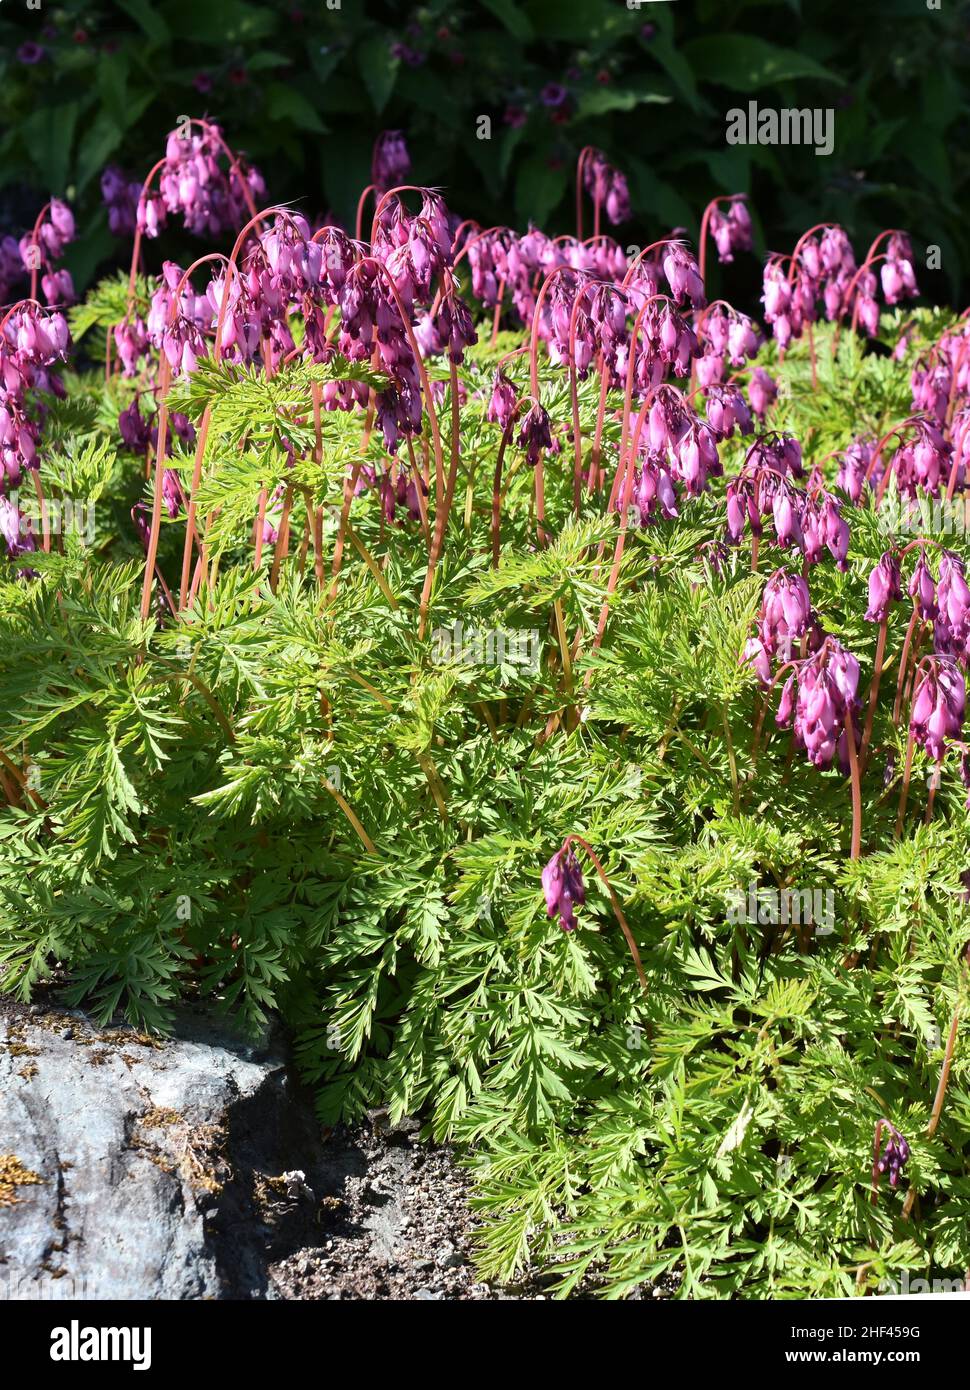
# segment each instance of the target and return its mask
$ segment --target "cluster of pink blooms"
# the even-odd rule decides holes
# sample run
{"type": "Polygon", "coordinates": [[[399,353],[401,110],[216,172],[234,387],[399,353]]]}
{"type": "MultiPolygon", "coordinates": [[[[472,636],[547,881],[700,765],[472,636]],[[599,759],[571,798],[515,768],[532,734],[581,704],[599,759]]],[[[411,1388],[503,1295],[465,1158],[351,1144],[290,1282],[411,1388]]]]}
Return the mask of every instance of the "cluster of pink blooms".
{"type": "Polygon", "coordinates": [[[108,211],[109,229],[113,235],[120,237],[132,237],[136,229],[139,203],[142,187],[141,181],[130,179],[118,166],[110,165],[102,173],[100,183],[103,201],[108,211]]]}
{"type": "Polygon", "coordinates": [[[34,236],[33,232],[25,233],[18,242],[13,236],[7,236],[0,240],[0,302],[7,301],[13,286],[35,271],[42,272],[39,280],[47,305],[69,305],[75,302],[73,281],[68,269],[55,267],[66,245],[75,238],[75,225],[71,209],[61,200],[53,198],[48,206],[34,236]]]}
{"type": "Polygon", "coordinates": [[[781,548],[798,550],[808,565],[818,564],[826,549],[841,570],[846,570],[850,533],[838,499],[825,488],[819,471],[815,469],[802,489],[794,482],[804,476],[800,444],[792,436],[777,434],[759,437],[749,451],[741,471],[729,481],[727,489],[727,537],[732,544],[737,544],[748,530],[756,539],[764,535],[764,520],[771,518],[774,543],[781,548]]]}
{"type": "Polygon", "coordinates": [[[924,748],[929,756],[940,763],[945,756],[948,740],[960,740],[966,705],[966,694],[964,676],[954,660],[932,655],[921,667],[921,674],[915,689],[911,707],[910,729],[916,744],[924,748]]]}
{"type": "Polygon", "coordinates": [[[718,258],[721,263],[732,263],[735,252],[747,252],[752,250],[753,244],[751,218],[742,194],[731,199],[729,208],[725,213],[720,206],[713,207],[710,218],[709,227],[717,248],[718,258]]]}
{"type": "MultiPolygon", "coordinates": [[[[765,265],[762,301],[766,318],[780,347],[785,348],[792,339],[800,337],[806,325],[817,321],[819,301],[824,307],[825,316],[831,323],[853,312],[868,335],[876,336],[879,326],[878,283],[874,268],[877,257],[872,257],[858,268],[849,238],[840,226],[828,226],[818,235],[803,236],[791,257],[773,255],[765,265]]],[[[918,294],[914,271],[912,247],[904,233],[893,232],[881,257],[880,274],[885,302],[891,306],[918,294]]]]}
{"type": "Polygon", "coordinates": [[[757,327],[748,316],[719,301],[702,315],[698,324],[698,336],[704,345],[696,366],[696,377],[699,384],[705,388],[726,381],[729,367],[737,369],[745,367],[747,361],[755,356],[762,344],[762,337],[757,327]]]}
{"type": "Polygon", "coordinates": [[[581,869],[573,848],[567,844],[553,856],[542,871],[541,878],[547,913],[550,918],[558,917],[563,930],[568,932],[576,928],[575,906],[585,904],[585,888],[581,869]]]}
{"type": "MultiPolygon", "coordinates": [[[[0,485],[4,494],[19,487],[24,471],[39,468],[38,447],[44,413],[44,394],[64,395],[64,389],[54,370],[57,364],[65,360],[69,343],[68,325],[61,313],[44,310],[27,300],[5,316],[0,334],[0,485]]],[[[36,548],[29,524],[8,495],[0,497],[0,531],[12,558],[36,548]]]]}
{"type": "Polygon", "coordinates": [[[773,660],[788,661],[792,659],[797,643],[808,636],[810,624],[814,621],[808,586],[804,577],[779,569],[766,581],[757,626],[757,636],[748,640],[743,658],[751,664],[763,685],[768,686],[772,681],[773,660]]]}
{"type": "MultiPolygon", "coordinates": [[[[970,659],[970,587],[967,583],[963,561],[954,553],[944,550],[940,554],[938,583],[934,578],[924,545],[917,547],[917,560],[906,588],[918,620],[931,625],[933,651],[921,662],[913,696],[910,727],[915,742],[938,762],[945,756],[947,742],[960,740],[965,710],[965,683],[962,668],[970,659]]],[[[889,550],[882,555],[869,576],[869,602],[864,618],[873,623],[886,623],[894,604],[903,599],[903,576],[900,556],[889,550]]],[[[963,762],[962,771],[970,771],[963,762]]]]}
{"type": "MultiPolygon", "coordinates": [[[[927,354],[918,356],[911,373],[913,411],[929,416],[941,428],[946,422],[951,401],[961,397],[965,399],[970,395],[970,322],[963,317],[956,328],[943,333],[927,354]]],[[[904,353],[908,344],[905,332],[898,342],[904,353]]]]}
{"type": "Polygon", "coordinates": [[[611,223],[617,225],[630,221],[631,211],[628,185],[625,175],[609,162],[600,150],[590,150],[583,169],[584,186],[596,205],[604,206],[611,223]]]}
{"type": "Polygon", "coordinates": [[[815,653],[794,664],[794,670],[785,682],[776,719],[779,728],[792,726],[795,746],[803,748],[809,761],[818,768],[830,767],[837,753],[841,770],[848,771],[850,761],[847,722],[857,738],[856,720],[860,707],[858,692],[860,670],[858,660],[834,638],[828,635],[815,653]]]}
{"type": "Polygon", "coordinates": [[[171,132],[167,138],[165,159],[160,172],[158,192],[148,190],[140,196],[137,208],[137,227],[149,238],[156,237],[170,215],[181,215],[188,231],[198,236],[215,238],[226,232],[238,229],[245,222],[250,204],[260,205],[265,195],[265,183],[259,170],[240,161],[225,172],[219,161],[226,153],[219,126],[205,121],[198,130],[186,124],[171,132]]]}
{"type": "Polygon", "coordinates": [[[375,143],[372,160],[371,181],[380,194],[405,183],[411,171],[411,162],[402,132],[398,130],[383,131],[375,143]]]}

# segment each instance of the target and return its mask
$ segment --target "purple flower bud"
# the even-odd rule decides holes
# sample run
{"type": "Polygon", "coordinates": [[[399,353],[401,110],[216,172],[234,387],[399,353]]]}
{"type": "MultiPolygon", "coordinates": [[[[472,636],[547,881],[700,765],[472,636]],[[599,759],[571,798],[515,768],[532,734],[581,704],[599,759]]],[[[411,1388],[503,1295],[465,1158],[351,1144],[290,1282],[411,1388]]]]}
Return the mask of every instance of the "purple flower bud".
{"type": "Polygon", "coordinates": [[[869,603],[864,616],[867,621],[881,623],[888,617],[891,605],[902,598],[900,564],[896,555],[890,552],[885,552],[870,574],[868,585],[869,603]]]}
{"type": "Polygon", "coordinates": [[[533,466],[538,463],[543,449],[549,449],[552,444],[552,438],[549,414],[539,402],[535,402],[523,418],[518,438],[519,444],[525,448],[528,463],[533,466]]]}
{"type": "Polygon", "coordinates": [[[913,600],[919,617],[925,621],[932,621],[937,617],[938,611],[936,600],[936,587],[923,550],[920,551],[917,563],[907,589],[908,593],[913,600]]]}
{"type": "Polygon", "coordinates": [[[579,863],[570,845],[562,849],[553,856],[542,871],[541,879],[546,904],[547,914],[550,918],[558,916],[563,931],[573,931],[577,925],[574,907],[585,903],[584,881],[579,863]]]}

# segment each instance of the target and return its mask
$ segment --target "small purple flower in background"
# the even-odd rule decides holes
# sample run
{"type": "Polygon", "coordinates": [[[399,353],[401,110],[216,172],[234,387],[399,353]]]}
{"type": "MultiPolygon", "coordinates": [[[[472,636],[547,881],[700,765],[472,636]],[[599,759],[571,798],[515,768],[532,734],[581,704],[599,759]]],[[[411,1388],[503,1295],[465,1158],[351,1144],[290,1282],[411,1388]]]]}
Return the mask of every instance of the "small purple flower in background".
{"type": "Polygon", "coordinates": [[[29,41],[22,44],[17,50],[18,61],[26,65],[34,65],[46,58],[46,50],[40,45],[33,41],[29,41]]]}
{"type": "Polygon", "coordinates": [[[119,414],[118,427],[123,442],[126,448],[135,453],[142,454],[146,452],[151,435],[151,429],[149,423],[142,415],[139,409],[137,400],[133,400],[129,406],[119,414]]]}
{"type": "Polygon", "coordinates": [[[213,83],[211,76],[207,73],[203,72],[199,72],[193,77],[192,84],[195,90],[201,94],[205,95],[212,91],[213,83]]]}
{"type": "Polygon", "coordinates": [[[52,306],[56,304],[70,305],[74,303],[76,299],[72,278],[68,269],[62,269],[44,274],[41,279],[41,287],[47,304],[52,306]]]}
{"type": "Polygon", "coordinates": [[[864,438],[852,440],[840,457],[839,469],[835,485],[845,491],[853,503],[858,504],[862,497],[866,481],[866,473],[874,451],[874,441],[864,438]]]}
{"type": "Polygon", "coordinates": [[[572,847],[566,845],[553,856],[542,871],[541,877],[548,917],[558,916],[563,930],[568,932],[575,929],[577,925],[574,907],[585,903],[585,890],[581,868],[572,847]]]}
{"type": "Polygon", "coordinates": [[[405,182],[411,170],[411,163],[402,132],[398,130],[383,131],[375,143],[372,164],[372,181],[376,188],[382,193],[405,182]]]}
{"type": "Polygon", "coordinates": [[[559,108],[569,101],[569,93],[566,87],[560,83],[550,82],[541,89],[540,96],[543,105],[549,108],[559,108]]]}
{"type": "Polygon", "coordinates": [[[102,173],[100,182],[103,200],[108,210],[109,229],[114,236],[131,236],[135,233],[139,197],[141,190],[140,182],[128,178],[121,169],[114,165],[108,165],[102,173]]]}
{"type": "Polygon", "coordinates": [[[910,1158],[910,1146],[902,1134],[887,1119],[882,1119],[877,1123],[874,1144],[873,1187],[873,1200],[875,1200],[875,1191],[879,1176],[888,1170],[890,1186],[895,1189],[898,1184],[900,1173],[910,1158]],[[889,1133],[883,1145],[881,1141],[883,1129],[889,1133]]]}

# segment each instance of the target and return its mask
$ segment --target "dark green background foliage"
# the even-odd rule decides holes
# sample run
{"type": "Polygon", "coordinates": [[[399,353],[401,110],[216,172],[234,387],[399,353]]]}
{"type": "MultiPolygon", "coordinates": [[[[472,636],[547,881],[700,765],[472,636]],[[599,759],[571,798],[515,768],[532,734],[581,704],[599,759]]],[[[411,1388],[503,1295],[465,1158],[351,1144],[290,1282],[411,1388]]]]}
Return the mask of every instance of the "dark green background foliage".
{"type": "MultiPolygon", "coordinates": [[[[766,247],[784,250],[814,220],[840,219],[860,245],[888,224],[908,227],[920,254],[928,243],[942,246],[944,278],[920,277],[930,297],[956,296],[970,260],[970,236],[960,212],[967,181],[968,11],[951,0],[935,12],[921,0],[852,4],[837,0],[698,0],[628,9],[623,0],[436,0],[424,6],[344,0],[339,11],[317,2],[258,5],[241,0],[74,0],[34,12],[11,0],[0,19],[0,175],[31,213],[42,196],[67,193],[81,204],[85,243],[74,251],[73,267],[81,282],[117,250],[99,208],[98,176],[107,160],[146,173],[178,115],[208,113],[223,122],[230,140],[263,166],[274,199],[295,199],[311,215],[328,209],[346,221],[367,178],[372,142],[381,128],[400,127],[408,134],[417,181],[442,185],[453,208],[484,223],[537,220],[558,231],[571,226],[571,175],[579,149],[589,141],[603,147],[630,175],[635,219],[622,234],[631,243],[681,224],[695,234],[702,206],[713,193],[749,191],[766,247]],[[725,143],[725,111],[753,96],[766,106],[836,107],[836,153],[824,159],[808,148],[730,147],[725,143]],[[17,47],[28,38],[45,46],[45,60],[30,67],[17,61],[17,47]],[[552,81],[569,89],[566,108],[544,106],[540,93],[552,81]],[[419,66],[391,55],[401,42],[423,58],[419,66]],[[476,119],[492,116],[492,140],[476,139],[476,119]],[[527,113],[524,125],[508,124],[510,106],[527,113]],[[212,83],[204,95],[193,84],[201,73],[212,83]]],[[[741,295],[756,285],[756,265],[748,261],[731,273],[726,288],[741,295]]]]}

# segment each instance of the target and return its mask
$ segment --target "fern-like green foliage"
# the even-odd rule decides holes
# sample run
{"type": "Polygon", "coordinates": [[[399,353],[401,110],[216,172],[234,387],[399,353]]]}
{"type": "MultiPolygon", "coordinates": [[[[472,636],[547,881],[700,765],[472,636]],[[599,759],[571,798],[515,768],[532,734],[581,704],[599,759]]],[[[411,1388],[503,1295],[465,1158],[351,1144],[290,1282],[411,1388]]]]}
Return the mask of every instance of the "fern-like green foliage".
{"type": "MultiPolygon", "coordinates": [[[[958,1272],[970,1266],[969,1069],[961,1033],[940,1125],[925,1137],[951,1017],[968,1006],[965,795],[949,763],[928,815],[927,762],[917,752],[903,831],[894,835],[905,741],[891,714],[906,612],[893,612],[862,805],[863,856],[850,860],[851,789],[839,772],[812,769],[780,730],[741,654],[768,572],[792,560],[765,540],[758,573],[742,545],[713,572],[704,547],[724,538],[723,478],[672,521],[629,533],[614,585],[609,580],[619,523],[602,496],[573,517],[571,447],[545,467],[547,547],[536,544],[533,476],[513,444],[501,480],[500,564],[492,565],[491,526],[499,432],[483,409],[502,341],[468,353],[453,508],[422,637],[418,632],[428,544],[419,521],[383,518],[373,489],[344,490],[348,471],[383,462],[359,415],[325,411],[317,438],[311,395],[327,379],[384,380],[338,359],[324,368],[289,364],[275,377],[205,363],[169,402],[208,430],[197,502],[209,549],[207,573],[176,620],[160,598],[146,622],[139,613],[144,559],[128,513],[151,494],[141,461],[122,450],[113,425],[126,391],[97,371],[75,377],[46,422],[41,478],[49,499],[83,497],[94,505],[92,532],[67,531],[31,558],[32,579],[8,565],[0,582],[0,704],[5,709],[0,824],[0,984],[24,999],[56,960],[69,972],[68,998],[164,1030],[180,997],[201,993],[254,1027],[279,1010],[296,1033],[298,1059],[328,1124],[377,1104],[425,1119],[427,1136],[460,1144],[476,1170],[483,1273],[507,1280],[532,1261],[551,1266],[565,1294],[585,1280],[612,1299],[670,1278],[684,1297],[828,1297],[865,1291],[904,1268],[958,1272]],[[571,832],[593,845],[626,915],[649,981],[644,995],[603,882],[590,872],[577,931],[567,934],[545,914],[539,871],[571,832]],[[872,1130],[884,1116],[909,1137],[913,1212],[885,1183],[871,1202],[872,1130]],[[259,494],[281,486],[288,496],[290,545],[252,548],[259,494]],[[812,906],[799,923],[759,907],[788,893],[812,906]],[[339,516],[345,504],[350,522],[334,578],[339,516]]],[[[879,435],[909,411],[908,367],[843,336],[836,360],[823,327],[816,331],[817,390],[803,342],[785,356],[776,425],[801,438],[809,467],[863,431],[879,435]]],[[[863,618],[868,572],[888,541],[878,515],[845,504],[853,538],[846,573],[823,561],[809,576],[818,619],[859,657],[867,691],[877,633],[863,618]]],[[[74,315],[75,335],[118,321],[128,287],[107,282],[74,315]]],[[[183,516],[162,523],[158,568],[176,588],[186,528],[183,516]]],[[[542,370],[542,394],[559,431],[568,428],[572,406],[561,374],[542,370]]],[[[580,389],[580,428],[591,439],[600,402],[593,381],[580,389]]],[[[438,403],[444,464],[452,458],[450,386],[438,403]]],[[[619,397],[610,397],[603,454],[615,460],[619,397]]],[[[188,488],[196,451],[186,447],[169,461],[188,488]]],[[[721,447],[728,478],[747,448],[737,438],[721,447]]],[[[514,358],[506,368],[527,392],[526,365],[514,358]]],[[[891,346],[901,323],[883,322],[891,346]]]]}

